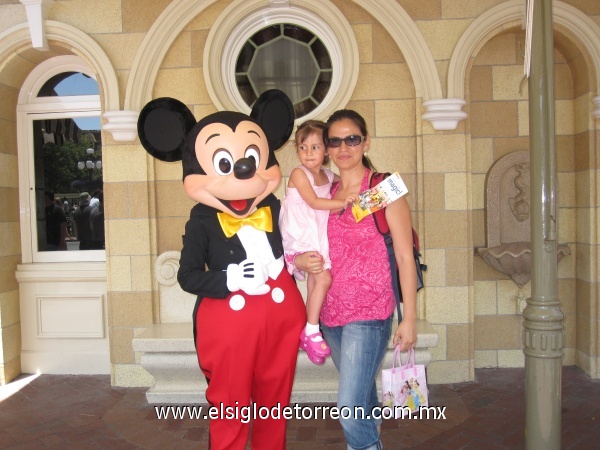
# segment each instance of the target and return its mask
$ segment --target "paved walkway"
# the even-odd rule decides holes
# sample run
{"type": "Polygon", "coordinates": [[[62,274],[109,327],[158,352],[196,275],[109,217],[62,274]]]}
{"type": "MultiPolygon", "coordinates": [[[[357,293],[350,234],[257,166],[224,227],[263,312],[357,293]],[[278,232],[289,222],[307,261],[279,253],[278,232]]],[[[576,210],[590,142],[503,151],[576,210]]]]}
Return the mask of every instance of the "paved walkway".
{"type": "MultiPolygon", "coordinates": [[[[177,419],[159,420],[153,407],[145,403],[145,389],[111,387],[108,376],[41,375],[37,377],[24,376],[0,389],[0,449],[205,449],[208,437],[207,420],[177,419]]],[[[386,449],[412,448],[417,449],[509,449],[524,448],[524,400],[524,369],[478,369],[475,382],[430,386],[431,404],[445,408],[445,420],[385,420],[382,429],[382,440],[386,449]]],[[[562,449],[600,449],[600,381],[592,380],[575,367],[565,367],[563,371],[562,412],[562,449]]],[[[293,420],[288,423],[288,449],[346,449],[342,432],[337,420],[328,419],[293,420]]]]}

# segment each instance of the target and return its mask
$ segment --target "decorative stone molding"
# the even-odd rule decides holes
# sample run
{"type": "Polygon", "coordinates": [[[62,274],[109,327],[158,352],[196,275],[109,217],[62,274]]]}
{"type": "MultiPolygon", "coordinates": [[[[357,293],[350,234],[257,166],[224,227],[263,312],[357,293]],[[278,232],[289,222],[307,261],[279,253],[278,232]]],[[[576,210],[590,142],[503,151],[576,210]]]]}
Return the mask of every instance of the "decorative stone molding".
{"type": "Polygon", "coordinates": [[[553,18],[554,24],[562,26],[569,30],[588,53],[596,74],[596,82],[595,91],[600,92],[600,52],[600,26],[590,17],[585,14],[580,10],[564,2],[555,0],[553,3],[553,18]]]}
{"type": "MultiPolygon", "coordinates": [[[[465,78],[469,61],[476,53],[477,49],[490,39],[510,26],[521,26],[524,12],[523,0],[508,0],[488,10],[471,23],[459,40],[451,56],[448,71],[448,98],[465,98],[465,78]]],[[[596,74],[600,74],[600,26],[578,9],[561,1],[553,1],[553,16],[554,24],[562,26],[568,30],[582,45],[588,53],[596,74]]],[[[596,76],[596,92],[600,92],[600,76],[596,76]]]]}
{"type": "Polygon", "coordinates": [[[112,136],[113,140],[120,142],[130,142],[135,140],[137,136],[137,123],[139,112],[127,110],[119,110],[117,111],[108,111],[104,112],[103,116],[107,121],[102,128],[105,131],[109,132],[112,136]]]}
{"type": "Polygon", "coordinates": [[[174,41],[189,21],[194,17],[213,4],[217,0],[183,0],[176,2],[172,2],[166,7],[147,33],[135,57],[129,74],[124,105],[124,110],[140,110],[152,97],[152,92],[157,74],[163,59],[174,41]]]}
{"type": "Polygon", "coordinates": [[[600,119],[600,96],[595,96],[597,97],[593,97],[592,100],[593,101],[595,105],[595,109],[592,110],[592,116],[597,119],[600,119]]]}
{"type": "Polygon", "coordinates": [[[460,121],[467,118],[467,113],[462,111],[462,107],[467,104],[465,100],[458,98],[451,98],[447,99],[434,99],[425,101],[422,103],[425,108],[427,108],[427,112],[422,115],[422,118],[430,122],[435,130],[454,130],[460,121]]]}
{"type": "MultiPolygon", "coordinates": [[[[432,54],[428,44],[414,20],[402,7],[398,1],[394,0],[353,0],[375,18],[387,31],[394,40],[405,59],[413,79],[416,97],[426,100],[442,98],[442,89],[437,68],[432,54]]],[[[462,94],[456,97],[463,98],[462,94]]]]}
{"type": "Polygon", "coordinates": [[[333,3],[298,0],[288,7],[280,7],[266,6],[264,0],[237,0],[228,5],[217,19],[208,36],[204,52],[204,76],[208,92],[214,104],[220,109],[250,112],[250,108],[245,102],[238,90],[235,73],[235,66],[240,50],[252,35],[267,25],[279,23],[292,23],[307,29],[319,37],[329,52],[333,66],[331,86],[324,100],[316,109],[305,116],[301,120],[328,116],[351,99],[358,77],[359,53],[354,31],[346,18],[333,3]]]}
{"type": "Polygon", "coordinates": [[[47,41],[44,26],[44,22],[48,7],[52,0],[20,0],[20,3],[25,6],[31,37],[33,47],[40,50],[48,50],[47,41]]]}
{"type": "MultiPolygon", "coordinates": [[[[62,55],[55,56],[37,64],[31,71],[24,82],[20,90],[18,101],[19,105],[34,104],[48,104],[47,99],[41,101],[38,95],[45,83],[53,77],[59,74],[67,72],[80,72],[93,79],[97,82],[96,74],[85,60],[79,56],[73,55],[62,55]]],[[[89,107],[100,110],[100,95],[95,96],[90,95],[84,96],[87,100],[78,103],[84,103],[85,107],[89,107]]],[[[64,101],[60,104],[68,103],[64,101]]]]}
{"type": "MultiPolygon", "coordinates": [[[[70,25],[60,22],[48,20],[44,22],[47,39],[67,44],[66,47],[71,48],[74,53],[83,58],[95,73],[99,82],[104,87],[101,93],[104,108],[108,111],[120,109],[119,92],[119,86],[115,70],[109,58],[96,41],[80,30],[70,25]]],[[[31,38],[27,24],[19,24],[0,34],[0,64],[4,64],[16,55],[19,50],[28,45],[31,38]]]]}
{"type": "MultiPolygon", "coordinates": [[[[124,108],[128,110],[138,110],[152,98],[152,91],[159,68],[165,55],[175,39],[191,19],[213,4],[217,0],[183,0],[169,4],[154,23],[140,46],[133,63],[128,80],[124,108]]],[[[380,22],[393,38],[404,56],[414,81],[416,96],[428,100],[442,97],[442,90],[437,69],[431,52],[420,30],[407,12],[394,0],[353,0],[380,22]]],[[[353,31],[339,25],[348,21],[329,1],[298,0],[293,3],[294,7],[301,8],[311,11],[318,16],[327,18],[330,28],[340,30],[340,45],[344,46],[347,57],[353,59],[347,63],[352,69],[351,77],[357,77],[358,52],[353,31]]],[[[352,94],[356,80],[350,77],[346,90],[340,98],[332,101],[336,108],[343,106],[352,94]]],[[[240,3],[239,8],[251,8],[257,0],[240,3]]],[[[224,58],[221,53],[215,56],[218,68],[224,58]]],[[[210,61],[205,59],[204,67],[210,66],[210,61]]],[[[237,11],[233,11],[236,17],[241,17],[237,11]]],[[[274,11],[279,8],[270,8],[274,11]]]]}
{"type": "Polygon", "coordinates": [[[167,323],[191,323],[191,312],[193,311],[196,300],[196,296],[183,291],[177,281],[177,274],[180,266],[179,263],[181,255],[181,251],[168,251],[159,255],[155,261],[154,266],[154,275],[158,283],[160,311],[160,322],[164,324],[167,323]]]}
{"type": "Polygon", "coordinates": [[[157,280],[161,285],[170,286],[174,285],[177,281],[177,273],[180,267],[179,262],[181,255],[181,251],[167,251],[158,256],[154,264],[154,273],[157,278],[157,280]]]}
{"type": "Polygon", "coordinates": [[[105,282],[107,277],[106,268],[106,264],[102,262],[76,262],[58,263],[55,262],[51,263],[19,264],[15,273],[16,280],[20,283],[42,283],[55,282],[68,283],[75,282],[82,283],[105,282]]]}

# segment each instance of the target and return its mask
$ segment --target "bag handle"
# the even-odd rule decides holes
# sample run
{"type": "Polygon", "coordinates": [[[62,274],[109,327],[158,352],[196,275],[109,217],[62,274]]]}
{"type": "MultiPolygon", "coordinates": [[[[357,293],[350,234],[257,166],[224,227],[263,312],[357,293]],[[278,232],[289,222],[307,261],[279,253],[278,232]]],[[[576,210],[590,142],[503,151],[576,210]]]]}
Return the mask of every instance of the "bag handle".
{"type": "Polygon", "coordinates": [[[414,362],[415,358],[415,353],[414,348],[410,348],[406,353],[407,355],[407,359],[406,364],[402,365],[402,353],[400,350],[401,347],[399,343],[395,348],[392,363],[392,369],[396,368],[395,364],[397,359],[399,362],[398,368],[405,369],[416,367],[414,362]]]}
{"type": "Polygon", "coordinates": [[[394,351],[394,352],[392,360],[392,372],[396,367],[400,368],[404,367],[402,365],[402,360],[401,356],[400,347],[401,346],[397,345],[394,351]],[[398,366],[396,366],[396,362],[398,362],[398,366]]]}

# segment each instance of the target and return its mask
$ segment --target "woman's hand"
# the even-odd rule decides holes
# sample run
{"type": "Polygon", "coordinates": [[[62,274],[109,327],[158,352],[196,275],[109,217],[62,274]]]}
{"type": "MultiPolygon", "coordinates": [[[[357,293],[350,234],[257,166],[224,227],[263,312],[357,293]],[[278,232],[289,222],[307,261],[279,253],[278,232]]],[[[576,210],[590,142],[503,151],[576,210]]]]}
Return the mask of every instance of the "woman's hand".
{"type": "Polygon", "coordinates": [[[311,251],[296,255],[294,259],[294,263],[295,267],[304,272],[314,274],[319,273],[323,270],[324,260],[321,254],[315,251],[311,251]]]}
{"type": "Polygon", "coordinates": [[[401,345],[401,351],[406,351],[413,347],[416,341],[417,336],[416,333],[416,321],[404,318],[401,322],[395,331],[393,341],[394,347],[398,345],[399,341],[401,345]]]}

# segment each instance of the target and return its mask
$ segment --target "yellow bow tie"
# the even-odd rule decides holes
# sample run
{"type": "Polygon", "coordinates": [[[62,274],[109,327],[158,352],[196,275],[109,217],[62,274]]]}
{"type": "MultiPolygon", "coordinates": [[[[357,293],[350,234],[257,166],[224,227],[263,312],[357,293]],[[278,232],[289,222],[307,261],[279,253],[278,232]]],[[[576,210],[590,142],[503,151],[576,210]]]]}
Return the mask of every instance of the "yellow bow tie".
{"type": "Polygon", "coordinates": [[[226,237],[230,238],[244,225],[249,225],[257,229],[269,232],[273,232],[272,220],[272,216],[270,207],[261,207],[251,215],[245,218],[237,218],[225,213],[218,213],[217,216],[226,237]]]}

